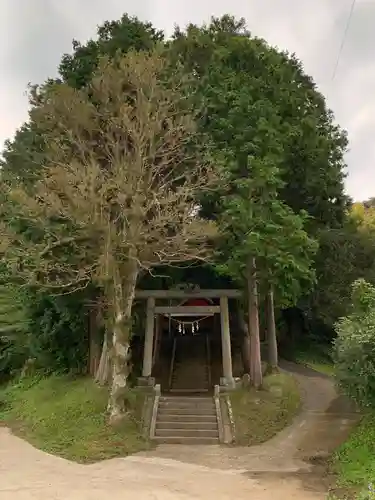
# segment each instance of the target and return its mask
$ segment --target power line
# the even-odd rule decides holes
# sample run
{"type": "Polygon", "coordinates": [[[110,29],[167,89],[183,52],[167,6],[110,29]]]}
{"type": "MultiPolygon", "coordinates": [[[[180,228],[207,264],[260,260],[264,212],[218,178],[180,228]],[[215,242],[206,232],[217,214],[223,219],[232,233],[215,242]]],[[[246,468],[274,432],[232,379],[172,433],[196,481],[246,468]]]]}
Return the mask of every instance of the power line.
{"type": "Polygon", "coordinates": [[[333,81],[336,75],[339,64],[343,50],[346,40],[348,32],[351,22],[355,8],[357,0],[352,0],[351,8],[350,11],[346,25],[341,44],[335,66],[333,72],[332,77],[332,81],[333,81]]]}

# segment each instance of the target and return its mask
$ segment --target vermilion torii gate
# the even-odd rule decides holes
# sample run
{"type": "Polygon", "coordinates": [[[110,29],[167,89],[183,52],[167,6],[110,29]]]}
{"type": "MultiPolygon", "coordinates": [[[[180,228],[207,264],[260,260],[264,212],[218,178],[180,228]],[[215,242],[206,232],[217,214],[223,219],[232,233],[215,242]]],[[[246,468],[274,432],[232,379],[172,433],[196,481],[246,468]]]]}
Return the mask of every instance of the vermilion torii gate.
{"type": "Polygon", "coordinates": [[[208,314],[220,314],[223,373],[224,384],[228,387],[234,387],[234,381],[232,367],[232,360],[229,316],[228,299],[236,299],[240,298],[242,294],[239,290],[231,289],[225,289],[209,290],[200,289],[196,290],[136,290],[135,299],[143,299],[147,300],[147,314],[145,334],[142,375],[142,379],[151,379],[153,363],[155,328],[155,317],[160,314],[167,315],[182,314],[202,316],[208,314]],[[197,306],[179,305],[175,306],[157,305],[156,301],[177,299],[184,300],[193,298],[197,298],[205,299],[218,298],[220,301],[220,305],[211,305],[197,306]]]}

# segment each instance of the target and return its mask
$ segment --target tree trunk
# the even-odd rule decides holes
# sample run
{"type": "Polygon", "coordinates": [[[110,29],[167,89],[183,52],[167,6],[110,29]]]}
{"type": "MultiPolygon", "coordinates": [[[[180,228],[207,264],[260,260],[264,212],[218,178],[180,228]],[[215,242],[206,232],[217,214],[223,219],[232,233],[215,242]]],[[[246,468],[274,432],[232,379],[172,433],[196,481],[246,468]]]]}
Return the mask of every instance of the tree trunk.
{"type": "Polygon", "coordinates": [[[101,321],[101,306],[100,302],[96,302],[95,304],[91,304],[89,308],[89,342],[88,365],[88,374],[96,379],[96,375],[99,367],[101,356],[101,352],[99,338],[99,329],[101,321]]]}
{"type": "Polygon", "coordinates": [[[248,315],[250,338],[250,376],[252,384],[257,389],[261,387],[263,382],[262,377],[261,355],[260,342],[259,322],[258,299],[258,290],[256,272],[256,263],[254,258],[251,258],[248,263],[247,270],[248,300],[248,315]]]}
{"type": "Polygon", "coordinates": [[[97,341],[93,336],[91,332],[89,332],[89,352],[88,361],[87,372],[91,377],[95,378],[97,373],[100,361],[100,347],[97,342],[97,341]]]}
{"type": "Polygon", "coordinates": [[[138,274],[138,267],[135,262],[130,262],[127,271],[126,280],[122,283],[120,279],[115,280],[112,301],[113,310],[114,316],[112,350],[112,362],[113,366],[111,390],[108,404],[109,422],[114,425],[119,422],[126,416],[127,410],[127,401],[126,397],[127,381],[130,371],[130,342],[132,323],[132,306],[134,301],[135,291],[138,274]]]}
{"type": "Polygon", "coordinates": [[[105,332],[100,360],[98,368],[95,375],[95,380],[99,385],[104,386],[109,384],[111,376],[111,365],[110,346],[110,342],[108,338],[108,334],[109,333],[105,332]]]}
{"type": "Polygon", "coordinates": [[[242,352],[242,358],[244,373],[250,374],[250,368],[251,364],[250,353],[251,349],[250,342],[250,336],[248,326],[243,316],[243,311],[238,310],[239,314],[242,314],[238,319],[239,328],[242,333],[243,337],[242,352]]]}
{"type": "Polygon", "coordinates": [[[269,287],[266,298],[266,304],[267,326],[268,354],[268,361],[271,371],[277,371],[278,367],[278,350],[276,330],[274,308],[274,299],[273,288],[270,284],[269,287]]]}
{"type": "Polygon", "coordinates": [[[154,343],[153,360],[152,367],[154,368],[157,362],[158,362],[160,350],[160,332],[161,328],[160,323],[160,315],[156,315],[155,320],[155,338],[154,343]]]}

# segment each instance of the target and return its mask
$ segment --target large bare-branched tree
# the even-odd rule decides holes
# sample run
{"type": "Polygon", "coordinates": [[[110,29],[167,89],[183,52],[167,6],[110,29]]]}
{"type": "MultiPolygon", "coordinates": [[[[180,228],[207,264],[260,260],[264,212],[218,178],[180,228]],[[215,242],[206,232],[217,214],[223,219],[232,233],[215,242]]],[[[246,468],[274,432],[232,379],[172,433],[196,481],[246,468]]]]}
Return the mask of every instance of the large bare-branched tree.
{"type": "Polygon", "coordinates": [[[67,293],[93,282],[104,290],[112,320],[112,383],[108,408],[111,422],[119,421],[126,411],[125,391],[129,369],[129,345],[131,333],[131,313],[137,279],[141,273],[159,265],[208,258],[211,253],[212,239],[215,235],[215,226],[197,216],[197,200],[203,191],[213,188],[218,176],[200,145],[204,141],[198,135],[189,103],[189,83],[176,68],[171,68],[159,52],[147,55],[131,53],[114,61],[103,60],[89,87],[82,91],[75,90],[66,85],[59,85],[45,90],[33,117],[43,130],[48,152],[41,178],[32,189],[9,187],[6,196],[14,208],[13,222],[1,228],[4,256],[31,282],[48,287],[52,293],[67,293]],[[22,224],[33,231],[19,229],[22,224]],[[17,220],[17,230],[12,229],[17,220]]]}

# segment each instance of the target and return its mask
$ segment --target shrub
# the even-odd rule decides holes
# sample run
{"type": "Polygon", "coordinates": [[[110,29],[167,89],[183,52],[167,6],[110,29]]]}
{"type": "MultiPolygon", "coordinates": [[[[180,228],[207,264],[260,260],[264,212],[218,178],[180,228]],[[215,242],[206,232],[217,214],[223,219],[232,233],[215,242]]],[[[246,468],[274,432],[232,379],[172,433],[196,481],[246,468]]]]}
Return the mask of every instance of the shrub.
{"type": "Polygon", "coordinates": [[[54,297],[44,293],[39,293],[18,285],[5,283],[0,278],[0,383],[16,376],[24,367],[28,360],[33,360],[35,367],[39,370],[50,373],[84,373],[87,365],[88,341],[88,329],[87,308],[85,304],[86,295],[78,292],[72,295],[54,297]]]}
{"type": "Polygon", "coordinates": [[[25,304],[25,294],[21,290],[9,283],[4,282],[0,278],[0,383],[9,379],[17,372],[21,370],[28,357],[27,341],[29,325],[27,315],[25,304]]]}
{"type": "Polygon", "coordinates": [[[357,280],[353,285],[351,311],[349,315],[339,320],[336,326],[337,337],[334,348],[337,381],[343,392],[356,401],[359,405],[367,407],[375,407],[375,287],[363,280],[357,280]]]}
{"type": "Polygon", "coordinates": [[[29,356],[35,360],[37,368],[50,373],[84,373],[87,365],[88,339],[88,327],[87,310],[84,305],[85,294],[78,292],[71,295],[53,297],[46,294],[29,294],[28,314],[29,318],[29,356]]]}

